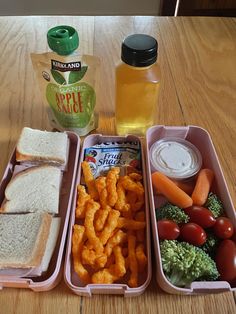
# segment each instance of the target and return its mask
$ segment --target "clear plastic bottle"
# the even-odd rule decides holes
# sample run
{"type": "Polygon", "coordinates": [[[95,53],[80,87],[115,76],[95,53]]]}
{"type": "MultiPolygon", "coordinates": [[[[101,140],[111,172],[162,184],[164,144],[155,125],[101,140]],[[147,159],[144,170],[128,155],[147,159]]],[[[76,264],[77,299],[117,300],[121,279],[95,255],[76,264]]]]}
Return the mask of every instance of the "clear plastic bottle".
{"type": "Polygon", "coordinates": [[[116,71],[116,106],[115,110],[116,130],[119,135],[131,134],[144,135],[147,128],[153,125],[155,120],[155,115],[159,93],[160,85],[160,69],[158,63],[156,63],[158,45],[156,40],[151,36],[143,34],[135,34],[127,37],[122,44],[121,55],[122,63],[117,66],[116,71]]]}

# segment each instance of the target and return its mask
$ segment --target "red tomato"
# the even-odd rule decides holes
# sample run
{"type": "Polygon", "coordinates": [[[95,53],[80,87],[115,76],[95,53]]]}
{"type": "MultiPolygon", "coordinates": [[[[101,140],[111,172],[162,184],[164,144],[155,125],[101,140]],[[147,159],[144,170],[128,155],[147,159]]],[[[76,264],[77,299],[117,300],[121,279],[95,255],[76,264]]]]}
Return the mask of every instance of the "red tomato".
{"type": "Polygon", "coordinates": [[[222,241],[221,242],[217,250],[215,259],[218,271],[219,271],[221,280],[232,281],[236,279],[236,246],[234,242],[231,240],[227,239],[222,241]]]}
{"type": "Polygon", "coordinates": [[[178,226],[175,222],[171,220],[163,219],[164,220],[159,220],[157,223],[158,233],[160,240],[174,240],[179,236],[180,232],[180,230],[178,226]]]}
{"type": "Polygon", "coordinates": [[[204,228],[212,227],[215,223],[216,221],[211,211],[206,208],[199,206],[192,206],[190,207],[184,209],[184,210],[186,214],[190,217],[190,222],[196,223],[197,224],[204,228]]]}
{"type": "Polygon", "coordinates": [[[206,234],[202,227],[197,224],[193,223],[188,223],[184,225],[183,225],[180,231],[181,239],[191,244],[196,246],[200,246],[204,244],[206,240],[206,234]]]}
{"type": "Polygon", "coordinates": [[[216,222],[213,228],[214,228],[214,232],[216,236],[222,239],[226,239],[231,237],[232,236],[234,232],[234,228],[233,225],[230,220],[226,217],[220,217],[216,219],[216,222]]]}
{"type": "Polygon", "coordinates": [[[235,231],[233,235],[230,239],[236,243],[236,233],[235,231]]]}

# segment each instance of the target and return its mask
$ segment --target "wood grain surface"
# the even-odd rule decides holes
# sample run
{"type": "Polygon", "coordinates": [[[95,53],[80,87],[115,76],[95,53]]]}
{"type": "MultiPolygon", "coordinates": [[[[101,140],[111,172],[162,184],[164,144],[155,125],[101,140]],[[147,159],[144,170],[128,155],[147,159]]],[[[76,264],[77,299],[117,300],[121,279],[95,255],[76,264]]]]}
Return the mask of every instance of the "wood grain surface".
{"type": "MultiPolygon", "coordinates": [[[[159,44],[159,58],[162,74],[162,84],[156,119],[156,124],[177,125],[195,124],[208,129],[215,145],[234,204],[236,203],[236,122],[236,19],[229,18],[145,17],[0,17],[0,48],[1,53],[0,74],[0,142],[1,148],[0,175],[2,175],[12,150],[23,126],[51,130],[45,108],[42,104],[40,94],[30,60],[30,52],[42,52],[47,50],[46,33],[49,28],[58,24],[69,24],[79,30],[81,53],[97,54],[102,61],[99,97],[100,122],[97,132],[105,134],[114,134],[114,69],[120,58],[120,47],[122,39],[128,34],[141,32],[156,36],[159,44]]],[[[96,296],[89,298],[77,296],[68,289],[63,281],[51,291],[38,293],[25,289],[4,288],[0,293],[0,313],[6,314],[11,313],[78,313],[82,314],[93,313],[171,313],[236,313],[234,293],[213,294],[202,296],[188,296],[170,295],[160,290],[155,280],[155,262],[153,258],[153,277],[150,285],[143,295],[133,298],[125,298],[118,296],[96,296]]]]}

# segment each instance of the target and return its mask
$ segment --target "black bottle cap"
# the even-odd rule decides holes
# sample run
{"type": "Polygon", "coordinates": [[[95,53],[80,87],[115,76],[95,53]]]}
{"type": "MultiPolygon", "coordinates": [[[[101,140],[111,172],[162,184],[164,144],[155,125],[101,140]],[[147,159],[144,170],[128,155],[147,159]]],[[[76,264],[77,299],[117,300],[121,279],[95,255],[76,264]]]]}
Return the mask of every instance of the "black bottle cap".
{"type": "Polygon", "coordinates": [[[151,36],[144,34],[134,34],[125,38],[123,42],[122,41],[121,57],[122,61],[129,65],[137,67],[143,67],[148,66],[156,62],[157,58],[157,54],[158,44],[156,40],[156,39],[151,36]]]}

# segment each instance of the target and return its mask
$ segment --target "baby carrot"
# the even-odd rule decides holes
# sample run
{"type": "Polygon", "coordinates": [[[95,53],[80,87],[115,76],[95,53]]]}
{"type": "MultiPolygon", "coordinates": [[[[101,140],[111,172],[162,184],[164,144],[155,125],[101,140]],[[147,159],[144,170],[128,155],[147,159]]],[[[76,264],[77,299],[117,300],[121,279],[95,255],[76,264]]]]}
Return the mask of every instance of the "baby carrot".
{"type": "MultiPolygon", "coordinates": [[[[179,181],[172,179],[170,180],[175,183],[176,187],[177,186],[187,194],[191,196],[195,186],[195,182],[193,180],[185,182],[179,181]]],[[[156,189],[156,191],[155,191],[157,195],[161,195],[161,192],[156,189]]]]}
{"type": "Polygon", "coordinates": [[[157,191],[166,197],[169,202],[180,207],[181,208],[186,208],[192,206],[193,202],[190,196],[188,195],[182,190],[172,181],[166,176],[163,174],[159,172],[154,172],[152,175],[152,181],[153,185],[157,191]]]}
{"type": "Polygon", "coordinates": [[[193,180],[185,182],[182,181],[172,180],[179,188],[189,195],[191,195],[193,191],[195,186],[195,182],[193,180]]]}
{"type": "Polygon", "coordinates": [[[210,191],[211,185],[214,177],[214,173],[213,172],[211,169],[201,169],[199,173],[197,179],[195,187],[193,191],[192,196],[193,204],[196,205],[200,206],[204,205],[207,199],[208,195],[210,191]]]}

